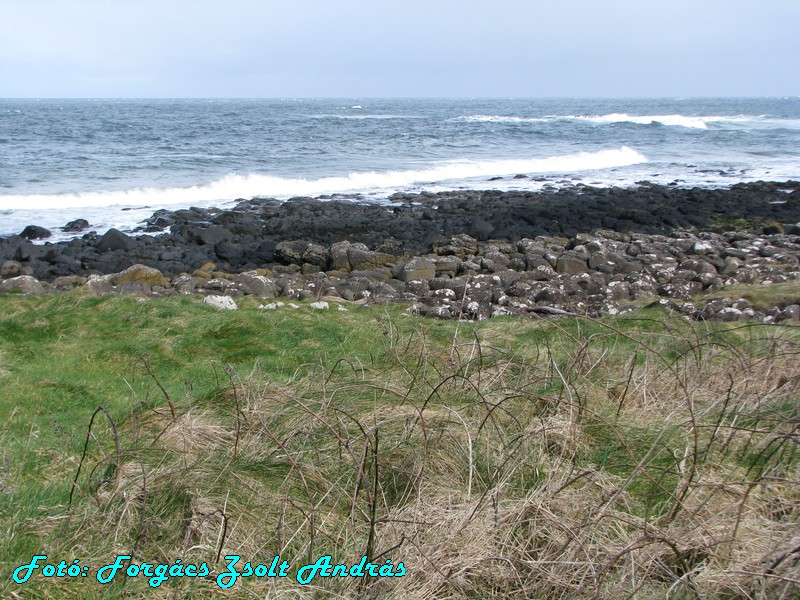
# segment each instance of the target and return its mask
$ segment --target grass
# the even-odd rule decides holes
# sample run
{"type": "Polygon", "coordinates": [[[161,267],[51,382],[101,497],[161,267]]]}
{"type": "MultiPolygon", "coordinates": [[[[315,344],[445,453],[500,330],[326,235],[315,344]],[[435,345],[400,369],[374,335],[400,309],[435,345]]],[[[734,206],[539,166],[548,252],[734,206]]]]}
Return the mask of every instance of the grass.
{"type": "Polygon", "coordinates": [[[613,319],[528,320],[501,317],[477,324],[428,320],[405,316],[402,306],[350,307],[349,312],[300,310],[262,311],[249,299],[236,311],[218,311],[191,297],[143,300],[121,297],[92,298],[75,292],[49,297],[0,296],[0,451],[0,595],[24,598],[222,597],[507,598],[789,598],[800,595],[800,451],[800,330],[793,327],[690,322],[652,309],[613,319]],[[224,572],[227,554],[267,566],[278,554],[291,565],[287,578],[243,578],[223,592],[212,578],[173,578],[152,589],[145,578],[118,577],[105,586],[93,580],[96,570],[122,554],[138,563],[207,564],[214,575],[224,572]],[[405,563],[404,577],[318,577],[301,587],[296,569],[325,555],[349,567],[365,556],[379,565],[405,563]],[[92,567],[87,578],[44,578],[39,570],[24,586],[11,581],[11,573],[36,553],[92,567]]]}
{"type": "Polygon", "coordinates": [[[796,282],[786,282],[767,285],[747,285],[741,284],[727,287],[722,291],[707,295],[705,299],[724,298],[743,298],[749,302],[754,309],[765,310],[775,306],[783,308],[793,304],[800,304],[800,290],[796,282]]]}

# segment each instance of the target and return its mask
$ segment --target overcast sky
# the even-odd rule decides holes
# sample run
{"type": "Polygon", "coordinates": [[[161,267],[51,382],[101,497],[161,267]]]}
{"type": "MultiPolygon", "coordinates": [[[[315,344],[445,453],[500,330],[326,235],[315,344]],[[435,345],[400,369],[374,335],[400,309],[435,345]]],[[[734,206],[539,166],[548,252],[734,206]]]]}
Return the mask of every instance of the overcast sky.
{"type": "Polygon", "coordinates": [[[0,97],[336,97],[749,96],[800,96],[800,0],[130,0],[0,0],[0,97]]]}

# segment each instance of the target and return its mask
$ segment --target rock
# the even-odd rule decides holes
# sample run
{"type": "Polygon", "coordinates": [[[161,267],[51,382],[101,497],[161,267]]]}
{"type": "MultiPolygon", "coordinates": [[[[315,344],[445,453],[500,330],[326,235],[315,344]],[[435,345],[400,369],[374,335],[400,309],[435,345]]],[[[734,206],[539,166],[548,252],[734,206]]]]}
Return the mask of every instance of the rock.
{"type": "Polygon", "coordinates": [[[415,280],[424,280],[433,279],[436,275],[436,270],[434,262],[429,259],[421,257],[415,257],[403,265],[398,274],[398,279],[406,283],[415,280]]]}
{"type": "Polygon", "coordinates": [[[169,286],[169,283],[162,273],[157,269],[140,264],[136,264],[111,277],[110,281],[112,285],[117,286],[130,282],[135,282],[145,284],[149,287],[160,287],[165,288],[169,286]]]}
{"type": "Polygon", "coordinates": [[[351,271],[350,277],[355,278],[362,278],[378,282],[388,282],[392,277],[392,271],[385,269],[380,271],[368,270],[364,271],[358,270],[351,271]]]}
{"type": "Polygon", "coordinates": [[[658,294],[665,297],[682,299],[685,300],[691,300],[693,295],[700,293],[703,289],[703,284],[699,282],[690,281],[688,282],[664,284],[658,288],[658,294]]]}
{"type": "Polygon", "coordinates": [[[113,293],[119,295],[126,295],[145,296],[151,294],[152,290],[150,285],[143,281],[127,281],[121,283],[113,288],[113,293]]]}
{"type": "Polygon", "coordinates": [[[219,309],[230,310],[234,310],[238,308],[233,298],[226,295],[209,295],[204,298],[203,303],[219,309]]]}
{"type": "Polygon", "coordinates": [[[784,321],[788,320],[795,321],[800,321],[800,305],[794,304],[788,306],[782,310],[776,318],[776,321],[784,321]]]}
{"type": "Polygon", "coordinates": [[[724,265],[721,271],[722,274],[728,276],[736,273],[739,268],[743,267],[745,263],[741,260],[737,258],[733,257],[728,257],[724,259],[724,265]]]}
{"type": "Polygon", "coordinates": [[[0,293],[11,294],[36,295],[37,296],[44,294],[45,290],[43,286],[38,280],[31,276],[27,275],[21,275],[19,276],[10,278],[0,282],[0,293]]]}
{"type": "Polygon", "coordinates": [[[450,255],[448,256],[438,256],[433,259],[436,276],[447,275],[455,276],[459,271],[462,261],[456,256],[450,255]]]}
{"type": "Polygon", "coordinates": [[[369,250],[366,245],[360,243],[356,243],[350,245],[347,249],[347,257],[350,269],[354,271],[366,271],[378,269],[394,262],[395,257],[389,254],[369,250]]]}
{"type": "Polygon", "coordinates": [[[631,299],[630,283],[623,281],[611,281],[608,286],[608,294],[611,299],[615,301],[627,301],[631,299]]]}
{"type": "Polygon", "coordinates": [[[766,244],[759,247],[758,252],[759,257],[773,257],[781,251],[776,247],[772,245],[766,244]]]}
{"type": "Polygon", "coordinates": [[[383,300],[391,300],[395,298],[397,290],[389,283],[377,282],[372,282],[368,287],[368,291],[374,299],[379,297],[383,300]]]}
{"type": "Polygon", "coordinates": [[[587,259],[573,252],[568,252],[559,257],[555,269],[557,273],[572,275],[586,272],[588,268],[587,259]]]}
{"type": "Polygon", "coordinates": [[[424,312],[420,311],[424,316],[429,317],[443,319],[450,319],[453,315],[450,308],[442,306],[435,306],[427,308],[424,312]]]}
{"type": "Polygon", "coordinates": [[[184,275],[176,278],[172,281],[172,288],[180,294],[188,295],[195,291],[198,282],[192,277],[188,275],[184,275]]]}
{"type": "Polygon", "coordinates": [[[718,320],[725,322],[733,322],[741,320],[746,318],[745,314],[740,310],[736,308],[730,307],[726,307],[717,312],[715,316],[718,320]]]}
{"type": "Polygon", "coordinates": [[[80,218],[68,222],[65,226],[60,229],[65,232],[80,232],[85,230],[89,228],[90,226],[89,222],[84,219],[80,218]]]}
{"type": "Polygon", "coordinates": [[[16,277],[20,275],[22,271],[22,265],[20,262],[13,260],[4,261],[0,270],[0,278],[5,279],[16,277]]]}
{"type": "Polygon", "coordinates": [[[278,286],[272,279],[259,275],[255,272],[250,271],[238,275],[234,278],[234,282],[240,285],[246,293],[264,298],[272,298],[277,296],[279,292],[278,286]]]}
{"type": "Polygon", "coordinates": [[[413,280],[406,283],[405,291],[419,298],[424,297],[429,294],[430,290],[430,286],[427,280],[413,280]]]}
{"type": "Polygon", "coordinates": [[[704,255],[712,253],[714,250],[714,245],[707,241],[696,241],[691,247],[691,253],[698,255],[704,255]]]}
{"type": "Polygon", "coordinates": [[[87,281],[87,286],[92,293],[97,296],[104,296],[113,293],[114,286],[111,282],[112,277],[114,277],[114,274],[103,275],[91,274],[87,281]]]}
{"type": "Polygon", "coordinates": [[[266,305],[261,305],[260,304],[259,309],[264,310],[276,310],[281,307],[286,305],[282,302],[274,302],[266,305]]]}
{"type": "Polygon", "coordinates": [[[199,242],[204,245],[215,245],[223,241],[229,240],[235,236],[226,228],[220,225],[213,225],[199,232],[198,237],[199,242]]]}
{"type": "Polygon", "coordinates": [[[709,273],[699,273],[692,278],[692,281],[700,282],[703,286],[703,289],[709,289],[716,288],[720,286],[720,280],[715,274],[709,273]]]}
{"type": "MultiPolygon", "coordinates": [[[[234,210],[198,209],[156,212],[147,225],[172,228],[161,236],[130,237],[112,230],[100,239],[93,233],[71,241],[40,245],[15,235],[0,241],[0,276],[7,279],[27,274],[41,281],[57,281],[59,290],[71,285],[69,278],[100,272],[114,275],[92,277],[88,287],[95,293],[167,293],[164,274],[173,279],[169,293],[236,296],[284,297],[313,301],[324,296],[384,302],[406,299],[421,302],[420,312],[443,307],[454,318],[479,319],[497,313],[524,314],[535,304],[593,316],[627,310],[623,303],[660,293],[685,300],[700,291],[718,290],[741,283],[800,281],[800,227],[766,235],[749,231],[703,231],[716,218],[745,216],[763,222],[800,223],[800,204],[771,205],[778,184],[747,184],[725,190],[679,189],[650,185],[636,189],[554,188],[540,192],[461,191],[395,195],[390,206],[337,200],[297,199],[283,202],[261,199],[241,201],[234,210]],[[150,282],[147,269],[157,267],[150,282]]],[[[681,313],[694,318],[731,319],[739,315],[725,308],[739,310],[745,318],[779,320],[782,312],[778,307],[768,315],[743,304],[729,303],[699,317],[700,310],[690,306],[681,313]]],[[[785,319],[793,318],[793,309],[786,308],[785,319]]]]}
{"type": "Polygon", "coordinates": [[[484,241],[489,239],[490,236],[495,229],[493,225],[488,221],[480,217],[476,217],[472,219],[472,223],[470,227],[469,234],[478,240],[484,241]]]}
{"type": "Polygon", "coordinates": [[[569,295],[563,288],[552,285],[548,285],[535,293],[535,301],[540,304],[550,306],[562,304],[566,304],[569,300],[569,295]]]}
{"type": "Polygon", "coordinates": [[[205,290],[218,295],[242,296],[242,292],[235,281],[222,277],[216,277],[208,280],[198,280],[198,285],[199,289],[205,290]]]}
{"type": "Polygon", "coordinates": [[[76,275],[70,276],[61,276],[54,279],[52,283],[53,287],[60,291],[67,290],[86,285],[88,278],[76,275]]]}
{"type": "Polygon", "coordinates": [[[284,241],[276,245],[274,252],[275,256],[278,260],[287,264],[293,264],[302,265],[305,263],[320,267],[326,267],[329,261],[329,257],[327,249],[319,244],[300,240],[284,241]]]}
{"type": "Polygon", "coordinates": [[[329,249],[329,266],[331,270],[346,272],[351,270],[348,254],[348,250],[351,245],[350,241],[341,241],[331,245],[329,249]]]}
{"type": "Polygon", "coordinates": [[[112,227],[99,239],[95,247],[98,252],[105,252],[117,250],[122,250],[126,251],[130,250],[134,242],[133,238],[112,227]]]}
{"type": "Polygon", "coordinates": [[[467,255],[476,255],[478,252],[478,241],[469,235],[465,234],[460,234],[451,237],[449,240],[438,242],[433,245],[433,252],[438,255],[442,256],[453,255],[463,260],[467,255]]]}
{"type": "Polygon", "coordinates": [[[23,238],[30,240],[44,239],[48,238],[52,236],[52,232],[49,230],[43,227],[35,225],[27,225],[19,235],[23,238]]]}
{"type": "Polygon", "coordinates": [[[311,309],[316,310],[328,310],[329,306],[328,302],[322,301],[316,301],[318,302],[313,302],[308,305],[311,309]]]}

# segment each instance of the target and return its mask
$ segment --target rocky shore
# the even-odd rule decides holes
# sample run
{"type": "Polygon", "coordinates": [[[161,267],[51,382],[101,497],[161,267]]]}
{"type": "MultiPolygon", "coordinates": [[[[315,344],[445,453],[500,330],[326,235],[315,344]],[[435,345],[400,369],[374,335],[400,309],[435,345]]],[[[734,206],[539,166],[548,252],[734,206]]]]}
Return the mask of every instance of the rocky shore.
{"type": "MultiPolygon", "coordinates": [[[[268,199],[243,200],[230,210],[196,208],[156,212],[133,236],[112,229],[102,235],[91,232],[66,243],[34,243],[50,233],[32,225],[19,235],[0,240],[0,292],[42,294],[84,285],[97,294],[196,294],[231,297],[252,295],[267,299],[339,299],[343,302],[413,301],[412,312],[442,318],[481,319],[500,314],[562,315],[567,314],[611,315],[636,308],[650,300],[663,302],[693,318],[733,320],[755,318],[768,322],[800,318],[800,307],[794,302],[756,309],[740,298],[721,298],[696,306],[691,299],[704,292],[720,292],[736,284],[766,285],[800,279],[800,182],[756,183],[719,190],[685,189],[644,183],[633,189],[578,187],[538,192],[469,191],[395,195],[387,205],[332,198],[299,198],[284,202],[268,199]]],[[[79,231],[90,226],[79,220],[64,226],[79,231]]]]}

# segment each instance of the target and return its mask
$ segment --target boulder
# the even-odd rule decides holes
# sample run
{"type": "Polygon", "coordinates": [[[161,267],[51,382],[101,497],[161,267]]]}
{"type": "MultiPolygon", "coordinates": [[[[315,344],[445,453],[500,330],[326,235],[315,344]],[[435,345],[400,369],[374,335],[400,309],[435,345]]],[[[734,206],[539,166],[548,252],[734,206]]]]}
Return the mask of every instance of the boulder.
{"type": "Polygon", "coordinates": [[[56,277],[51,284],[58,290],[67,290],[86,285],[88,278],[75,275],[70,275],[68,276],[64,276],[56,277]]]}
{"type": "Polygon", "coordinates": [[[583,273],[587,271],[588,267],[587,259],[584,257],[574,252],[567,252],[558,258],[555,269],[557,273],[571,275],[583,273]]]}
{"type": "Polygon", "coordinates": [[[468,255],[475,255],[478,251],[478,241],[469,235],[463,234],[458,234],[445,241],[438,242],[433,245],[433,252],[438,255],[442,256],[453,255],[463,260],[468,255]]]}
{"type": "Polygon", "coordinates": [[[436,275],[436,267],[434,262],[428,258],[420,257],[414,257],[404,265],[399,271],[397,277],[400,281],[407,282],[415,280],[424,280],[433,279],[436,275]]]}
{"type": "Polygon", "coordinates": [[[346,272],[351,270],[348,254],[348,250],[351,245],[350,241],[341,241],[331,245],[329,249],[329,266],[331,270],[346,272]]]}
{"type": "Polygon", "coordinates": [[[719,320],[725,322],[733,322],[745,319],[746,315],[740,310],[736,308],[732,307],[725,307],[716,313],[715,317],[719,320]]]}
{"type": "Polygon", "coordinates": [[[779,321],[784,321],[788,320],[795,321],[800,321],[800,305],[794,304],[788,306],[781,311],[776,320],[779,321]]]}
{"type": "Polygon", "coordinates": [[[300,240],[293,240],[281,242],[275,246],[274,253],[276,258],[285,264],[293,264],[302,265],[305,263],[320,267],[326,267],[329,261],[329,257],[328,250],[319,244],[300,240]]]}
{"type": "Polygon", "coordinates": [[[51,231],[43,227],[35,225],[27,225],[19,235],[23,238],[30,240],[41,239],[45,239],[51,237],[52,233],[51,231]]]}
{"type": "Polygon", "coordinates": [[[445,274],[454,276],[458,273],[462,262],[456,255],[449,255],[447,256],[440,256],[433,259],[435,267],[436,276],[440,276],[445,274]]]}
{"type": "Polygon", "coordinates": [[[45,293],[45,289],[38,280],[31,276],[25,275],[13,277],[0,282],[0,293],[12,294],[35,295],[41,295],[45,293]]]}
{"type": "Polygon", "coordinates": [[[224,227],[219,225],[213,225],[199,232],[198,237],[199,242],[204,245],[214,245],[225,240],[231,240],[234,236],[230,231],[224,227]]]}
{"type": "Polygon", "coordinates": [[[232,265],[240,265],[245,262],[244,251],[240,245],[225,239],[215,243],[213,247],[216,257],[222,260],[226,261],[232,265]]]}
{"type": "Polygon", "coordinates": [[[111,228],[99,239],[95,247],[98,252],[105,252],[119,250],[127,251],[130,250],[134,242],[133,238],[116,229],[111,228]]]}
{"type": "Polygon", "coordinates": [[[246,293],[264,298],[272,298],[278,295],[279,289],[277,285],[272,279],[259,275],[256,272],[250,271],[237,275],[234,281],[241,286],[246,293]]]}
{"type": "Polygon", "coordinates": [[[65,226],[60,229],[65,232],[80,232],[85,230],[89,228],[90,226],[89,222],[84,219],[80,218],[68,222],[65,226]]]}
{"type": "Polygon", "coordinates": [[[13,260],[4,261],[0,270],[0,278],[5,279],[16,277],[22,274],[22,266],[20,262],[13,260]]]}
{"type": "Polygon", "coordinates": [[[369,250],[367,246],[361,243],[353,243],[347,249],[347,257],[351,271],[368,271],[383,267],[394,262],[396,258],[389,254],[369,250]]]}
{"type": "Polygon", "coordinates": [[[111,282],[111,279],[115,274],[103,275],[91,274],[87,281],[87,286],[92,293],[97,296],[104,296],[113,293],[114,286],[111,282]]]}
{"type": "Polygon", "coordinates": [[[162,273],[157,269],[140,264],[135,264],[121,272],[112,276],[110,280],[112,285],[117,286],[131,282],[143,283],[150,287],[168,287],[169,283],[162,273]]]}
{"type": "Polygon", "coordinates": [[[480,217],[474,217],[469,230],[470,235],[482,241],[488,240],[495,229],[491,223],[480,217]]]}
{"type": "Polygon", "coordinates": [[[218,309],[229,310],[234,310],[238,308],[232,297],[224,295],[209,295],[204,298],[203,303],[218,309]]]}

